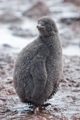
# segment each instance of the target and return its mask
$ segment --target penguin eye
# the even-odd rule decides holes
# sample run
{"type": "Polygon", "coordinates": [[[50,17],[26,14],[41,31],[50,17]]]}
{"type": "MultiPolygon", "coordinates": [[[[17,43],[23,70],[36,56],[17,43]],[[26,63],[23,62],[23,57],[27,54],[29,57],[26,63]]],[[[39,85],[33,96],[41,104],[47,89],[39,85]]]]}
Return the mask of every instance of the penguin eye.
{"type": "Polygon", "coordinates": [[[49,31],[51,30],[51,25],[50,24],[46,24],[46,30],[49,31]]]}
{"type": "Polygon", "coordinates": [[[46,27],[49,28],[52,26],[50,24],[46,24],[46,27]]]}

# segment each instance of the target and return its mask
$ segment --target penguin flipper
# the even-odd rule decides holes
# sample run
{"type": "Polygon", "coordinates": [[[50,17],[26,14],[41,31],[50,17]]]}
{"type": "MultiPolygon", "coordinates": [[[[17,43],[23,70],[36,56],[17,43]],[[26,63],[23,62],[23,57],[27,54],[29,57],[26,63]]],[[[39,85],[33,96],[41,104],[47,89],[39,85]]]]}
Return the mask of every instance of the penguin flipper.
{"type": "Polygon", "coordinates": [[[40,59],[38,60],[37,58],[37,60],[33,65],[31,68],[31,73],[33,80],[34,88],[33,89],[32,96],[32,100],[34,100],[38,98],[42,93],[45,87],[47,79],[47,73],[46,69],[45,60],[40,59]]]}

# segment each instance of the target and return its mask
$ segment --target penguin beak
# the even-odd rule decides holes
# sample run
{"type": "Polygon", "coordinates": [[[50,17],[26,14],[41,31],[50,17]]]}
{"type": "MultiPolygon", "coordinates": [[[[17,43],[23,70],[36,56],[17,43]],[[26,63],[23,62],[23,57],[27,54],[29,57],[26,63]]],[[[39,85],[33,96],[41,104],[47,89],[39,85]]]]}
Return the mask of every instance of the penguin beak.
{"type": "Polygon", "coordinates": [[[41,28],[41,24],[38,24],[37,27],[39,30],[41,28]]]}
{"type": "Polygon", "coordinates": [[[40,24],[38,24],[37,27],[39,30],[44,27],[40,24]]]}

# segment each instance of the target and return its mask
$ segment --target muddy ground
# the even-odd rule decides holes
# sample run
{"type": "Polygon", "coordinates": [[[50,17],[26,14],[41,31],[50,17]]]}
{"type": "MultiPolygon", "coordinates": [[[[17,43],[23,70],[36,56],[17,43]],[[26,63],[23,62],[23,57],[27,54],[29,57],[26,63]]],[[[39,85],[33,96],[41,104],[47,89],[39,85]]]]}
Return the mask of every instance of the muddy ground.
{"type": "Polygon", "coordinates": [[[79,10],[80,12],[79,0],[72,2],[71,0],[69,4],[69,0],[65,0],[66,2],[61,1],[63,0],[56,0],[56,2],[51,0],[44,0],[44,3],[37,3],[36,5],[36,0],[22,0],[16,1],[4,0],[6,1],[1,0],[0,3],[0,33],[1,31],[0,38],[0,120],[80,120],[80,15],[79,10]],[[36,29],[34,29],[37,19],[42,15],[48,15],[52,17],[56,22],[59,30],[61,41],[62,39],[63,53],[63,62],[64,66],[63,70],[63,74],[57,93],[49,100],[47,102],[52,104],[40,111],[39,115],[34,115],[32,110],[28,104],[21,103],[19,98],[18,97],[14,88],[13,76],[14,64],[15,61],[18,53],[23,47],[34,39],[37,35],[38,34],[36,29]],[[39,4],[43,5],[42,13],[44,13],[45,14],[38,13],[41,11],[36,11],[39,6],[39,4]],[[69,46],[71,48],[66,52],[64,51],[66,51],[69,46]],[[34,14],[35,11],[35,16],[34,14]]]}
{"type": "Polygon", "coordinates": [[[13,79],[12,75],[14,67],[14,60],[17,58],[7,55],[0,55],[0,119],[3,120],[38,120],[38,119],[43,120],[71,120],[69,119],[76,120],[80,120],[80,57],[74,56],[75,57],[64,56],[64,66],[62,79],[61,81],[57,92],[48,102],[52,104],[50,105],[43,110],[42,110],[38,116],[34,116],[33,112],[32,111],[29,107],[29,105],[21,103],[20,100],[17,95],[15,91],[13,83],[13,79]],[[36,118],[38,117],[43,117],[41,118],[36,118]]]}

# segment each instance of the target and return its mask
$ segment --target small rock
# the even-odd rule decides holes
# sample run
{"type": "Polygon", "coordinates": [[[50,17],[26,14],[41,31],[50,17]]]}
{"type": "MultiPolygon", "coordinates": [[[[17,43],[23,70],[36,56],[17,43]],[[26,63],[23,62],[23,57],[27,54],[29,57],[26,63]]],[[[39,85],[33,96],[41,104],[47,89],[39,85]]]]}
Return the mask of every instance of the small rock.
{"type": "Polygon", "coordinates": [[[9,90],[8,88],[7,95],[11,95],[16,94],[14,90],[12,89],[14,88],[10,88],[9,90]]]}
{"type": "Polygon", "coordinates": [[[78,6],[80,6],[80,0],[64,0],[64,2],[71,2],[77,5],[78,6]]]}
{"type": "Polygon", "coordinates": [[[10,65],[10,68],[12,68],[14,67],[14,64],[10,63],[9,67],[10,65]]]}
{"type": "Polygon", "coordinates": [[[49,11],[49,9],[46,3],[41,1],[39,1],[28,10],[23,12],[23,14],[24,16],[36,19],[41,18],[39,17],[44,16],[48,15],[49,11]]]}
{"type": "Polygon", "coordinates": [[[4,45],[3,43],[3,47],[8,48],[12,48],[12,46],[10,46],[10,45],[5,43],[4,45]]]}
{"type": "Polygon", "coordinates": [[[11,25],[13,26],[11,26],[8,28],[14,32],[12,33],[14,36],[25,37],[23,38],[30,37],[35,37],[37,34],[32,30],[26,29],[20,28],[22,27],[11,25]]]}
{"type": "Polygon", "coordinates": [[[20,21],[22,20],[11,12],[7,11],[5,12],[1,15],[0,16],[0,22],[3,23],[9,23],[22,22],[20,21]]]}
{"type": "Polygon", "coordinates": [[[23,38],[27,37],[33,37],[37,35],[30,32],[31,31],[21,30],[17,30],[19,31],[14,31],[13,34],[15,36],[25,37],[23,38]]]}
{"type": "Polygon", "coordinates": [[[64,0],[64,2],[74,2],[76,0],[64,0]]]}
{"type": "Polygon", "coordinates": [[[1,99],[0,102],[0,107],[4,105],[4,103],[1,99]]]}
{"type": "Polygon", "coordinates": [[[0,101],[4,101],[2,102],[6,101],[6,98],[1,96],[0,99],[0,101]]]}
{"type": "Polygon", "coordinates": [[[68,18],[61,18],[61,20],[59,20],[63,23],[70,24],[73,22],[80,22],[80,17],[77,17],[75,16],[71,18],[70,17],[68,18]]]}
{"type": "Polygon", "coordinates": [[[28,119],[29,120],[48,120],[44,117],[38,116],[33,116],[28,119]]]}
{"type": "Polygon", "coordinates": [[[8,84],[12,84],[13,82],[13,81],[12,77],[8,77],[7,80],[6,84],[7,83],[8,84]]]}
{"type": "Polygon", "coordinates": [[[80,113],[78,114],[76,114],[71,117],[72,120],[80,120],[80,113]]]}
{"type": "Polygon", "coordinates": [[[7,71],[3,70],[1,71],[0,71],[2,75],[5,75],[7,73],[5,72],[7,71]]]}
{"type": "Polygon", "coordinates": [[[5,88],[3,85],[0,85],[0,91],[5,88]]]}
{"type": "Polygon", "coordinates": [[[23,30],[22,29],[22,28],[13,24],[14,25],[12,25],[8,28],[13,31],[23,30]]]}

